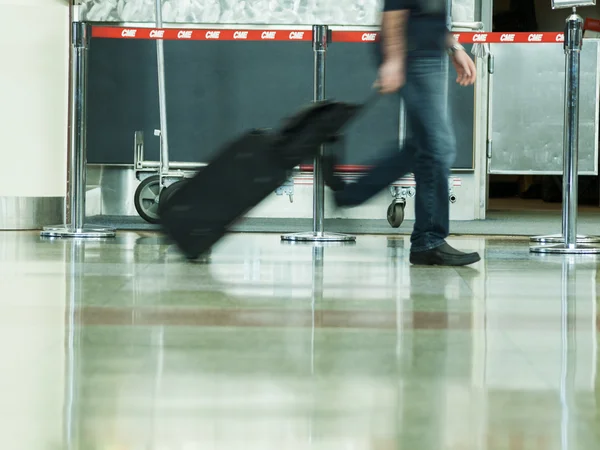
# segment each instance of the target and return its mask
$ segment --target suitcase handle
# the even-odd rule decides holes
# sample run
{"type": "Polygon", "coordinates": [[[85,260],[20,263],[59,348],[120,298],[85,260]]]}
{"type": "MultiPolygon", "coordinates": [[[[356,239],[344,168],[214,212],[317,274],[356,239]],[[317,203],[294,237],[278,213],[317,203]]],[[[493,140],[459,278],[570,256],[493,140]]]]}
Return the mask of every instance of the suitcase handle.
{"type": "MultiPolygon", "coordinates": [[[[285,120],[284,121],[280,133],[283,134],[295,132],[305,126],[307,122],[311,120],[314,115],[325,111],[331,108],[334,108],[341,103],[328,99],[306,105],[303,109],[293,116],[285,120]]],[[[344,103],[350,108],[358,113],[367,109],[375,103],[381,96],[381,95],[378,89],[374,87],[364,103],[344,103]]]]}
{"type": "Polygon", "coordinates": [[[361,107],[361,109],[365,111],[371,107],[378,101],[381,96],[380,92],[376,90],[374,92],[370,94],[364,102],[361,107]]]}
{"type": "Polygon", "coordinates": [[[379,89],[379,85],[374,84],[372,88],[371,92],[363,104],[363,108],[365,109],[370,107],[379,100],[379,99],[382,95],[379,89]]]}

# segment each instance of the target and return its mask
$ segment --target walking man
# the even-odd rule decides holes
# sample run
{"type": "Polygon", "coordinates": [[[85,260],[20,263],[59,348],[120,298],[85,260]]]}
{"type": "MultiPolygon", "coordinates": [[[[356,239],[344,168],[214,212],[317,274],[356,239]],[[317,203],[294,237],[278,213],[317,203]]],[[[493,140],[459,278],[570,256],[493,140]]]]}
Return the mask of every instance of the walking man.
{"type": "Polygon", "coordinates": [[[463,253],[451,247],[445,240],[449,234],[449,205],[448,180],[456,152],[454,135],[445,108],[445,83],[444,58],[449,55],[457,73],[457,82],[463,86],[473,85],[476,78],[476,68],[471,58],[449,32],[446,22],[446,0],[384,0],[381,33],[380,64],[376,83],[382,94],[397,94],[403,99],[406,110],[408,130],[403,148],[399,152],[397,139],[370,171],[354,183],[346,183],[333,175],[334,157],[325,161],[326,183],[332,188],[337,205],[343,207],[357,206],[365,202],[403,176],[413,172],[416,181],[415,212],[416,219],[411,238],[410,263],[418,265],[438,265],[459,266],[472,264],[480,260],[479,253],[463,253]]]}

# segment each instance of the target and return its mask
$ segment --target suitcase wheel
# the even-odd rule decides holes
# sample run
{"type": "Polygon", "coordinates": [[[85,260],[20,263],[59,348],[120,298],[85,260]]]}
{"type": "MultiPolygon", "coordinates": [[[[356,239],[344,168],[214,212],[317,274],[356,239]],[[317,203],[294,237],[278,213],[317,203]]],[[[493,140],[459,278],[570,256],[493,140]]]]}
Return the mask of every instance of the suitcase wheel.
{"type": "Polygon", "coordinates": [[[159,213],[160,211],[160,205],[163,205],[167,203],[175,192],[177,192],[185,184],[186,180],[175,182],[170,185],[162,190],[160,194],[159,201],[159,213]]]}

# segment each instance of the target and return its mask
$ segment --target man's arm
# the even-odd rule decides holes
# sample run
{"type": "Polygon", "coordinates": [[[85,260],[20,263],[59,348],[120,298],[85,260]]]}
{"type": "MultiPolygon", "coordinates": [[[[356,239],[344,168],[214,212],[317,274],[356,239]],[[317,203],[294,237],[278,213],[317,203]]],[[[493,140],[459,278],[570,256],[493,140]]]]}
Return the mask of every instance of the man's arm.
{"type": "Polygon", "coordinates": [[[410,12],[405,0],[385,0],[382,18],[381,30],[383,43],[382,50],[384,61],[395,60],[393,61],[404,60],[406,53],[406,26],[410,12]]]}
{"type": "Polygon", "coordinates": [[[382,93],[390,93],[395,92],[404,85],[405,79],[406,39],[406,25],[410,11],[406,2],[408,0],[385,0],[383,13],[381,30],[382,40],[382,51],[383,61],[379,69],[378,79],[376,83],[382,93]]]}
{"type": "Polygon", "coordinates": [[[463,86],[468,86],[473,84],[476,80],[477,74],[476,67],[473,61],[462,46],[456,40],[451,32],[448,32],[446,40],[446,46],[458,76],[456,82],[463,86]]]}

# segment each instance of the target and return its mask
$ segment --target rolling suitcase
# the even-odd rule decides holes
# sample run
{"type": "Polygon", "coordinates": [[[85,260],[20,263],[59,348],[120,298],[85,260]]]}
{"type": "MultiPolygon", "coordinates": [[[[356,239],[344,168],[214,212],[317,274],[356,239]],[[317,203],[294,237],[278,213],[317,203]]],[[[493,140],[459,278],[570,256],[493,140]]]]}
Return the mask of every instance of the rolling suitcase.
{"type": "Polygon", "coordinates": [[[334,138],[364,105],[326,101],[311,104],[286,121],[279,130],[251,130],[226,145],[213,161],[159,204],[159,213],[163,230],[189,259],[195,259],[205,252],[221,238],[233,223],[284,183],[292,169],[308,159],[316,156],[321,145],[334,138]]]}

